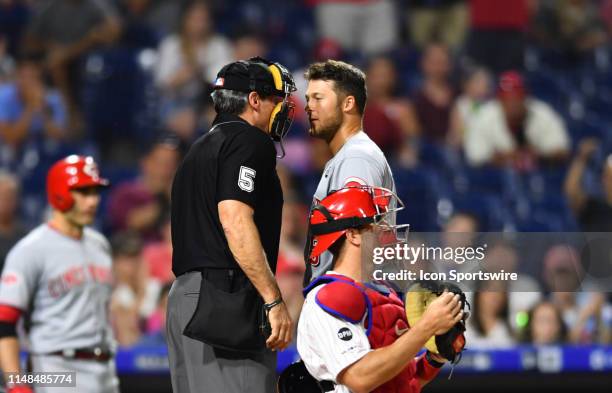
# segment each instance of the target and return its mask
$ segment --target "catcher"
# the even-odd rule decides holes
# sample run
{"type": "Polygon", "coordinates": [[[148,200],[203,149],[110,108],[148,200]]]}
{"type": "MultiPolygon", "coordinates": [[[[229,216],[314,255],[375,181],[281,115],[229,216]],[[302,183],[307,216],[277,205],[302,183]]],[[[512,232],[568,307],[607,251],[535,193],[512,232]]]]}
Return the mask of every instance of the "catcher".
{"type": "Polygon", "coordinates": [[[304,291],[306,297],[299,321],[297,339],[297,347],[303,363],[296,363],[280,376],[278,390],[282,393],[287,391],[300,392],[313,391],[334,392],[419,393],[422,387],[434,378],[446,361],[456,362],[464,346],[465,298],[462,293],[457,293],[438,287],[434,291],[422,287],[412,288],[407,299],[420,303],[408,307],[412,318],[409,324],[403,302],[393,290],[378,285],[364,284],[362,274],[361,251],[366,233],[375,230],[394,231],[398,227],[385,224],[385,217],[391,213],[389,206],[403,206],[400,200],[390,191],[379,187],[359,186],[344,188],[330,194],[312,209],[309,221],[310,258],[316,257],[325,250],[330,250],[334,257],[333,269],[312,282],[304,291]],[[416,357],[427,342],[429,348],[423,355],[416,357]],[[390,203],[393,198],[397,204],[390,203]]]}

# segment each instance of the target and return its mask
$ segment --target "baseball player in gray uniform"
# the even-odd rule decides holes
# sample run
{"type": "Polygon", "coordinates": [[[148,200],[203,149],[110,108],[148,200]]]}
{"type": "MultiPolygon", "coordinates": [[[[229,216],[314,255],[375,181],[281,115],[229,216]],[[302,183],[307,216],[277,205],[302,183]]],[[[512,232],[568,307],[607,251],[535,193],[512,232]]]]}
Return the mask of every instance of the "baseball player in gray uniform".
{"type": "Polygon", "coordinates": [[[85,226],[93,222],[100,201],[99,188],[108,185],[108,181],[100,177],[94,158],[72,155],[54,164],[47,174],[47,192],[52,211],[50,220],[34,229],[9,252],[0,281],[0,365],[5,375],[9,393],[44,392],[119,392],[113,357],[113,340],[107,309],[111,293],[111,257],[109,244],[103,235],[85,226]],[[45,387],[35,382],[29,385],[19,361],[20,344],[17,338],[16,323],[24,316],[29,347],[31,371],[58,374],[74,372],[75,387],[45,387]],[[5,374],[17,373],[18,378],[5,374]]]}
{"type": "MultiPolygon", "coordinates": [[[[365,74],[357,68],[341,61],[329,60],[310,65],[304,77],[309,81],[305,97],[306,101],[306,110],[310,123],[310,136],[325,140],[334,156],[326,165],[313,199],[313,206],[317,204],[331,192],[352,185],[366,185],[382,187],[395,192],[395,186],[391,170],[383,153],[363,130],[362,122],[367,96],[365,84],[365,74]]],[[[304,256],[311,261],[307,265],[305,284],[332,268],[332,254],[327,251],[314,260],[304,256]]],[[[309,244],[313,239],[308,239],[309,244]]]]}

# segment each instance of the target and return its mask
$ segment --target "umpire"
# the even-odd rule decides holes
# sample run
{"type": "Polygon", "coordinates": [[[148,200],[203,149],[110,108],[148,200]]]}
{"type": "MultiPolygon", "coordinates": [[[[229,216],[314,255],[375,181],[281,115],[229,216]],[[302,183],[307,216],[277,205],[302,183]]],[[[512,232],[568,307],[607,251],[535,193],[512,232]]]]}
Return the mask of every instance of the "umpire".
{"type": "Polygon", "coordinates": [[[273,392],[275,382],[276,350],[285,348],[292,339],[292,323],[274,277],[278,253],[283,196],[276,168],[276,151],[273,141],[279,141],[284,155],[282,141],[291,123],[293,106],[288,99],[295,88],[292,76],[283,66],[258,57],[229,64],[219,70],[212,95],[217,116],[210,131],[193,144],[175,175],[171,198],[171,214],[173,257],[172,269],[177,278],[170,291],[168,303],[167,330],[172,386],[175,393],[198,392],[273,392]]]}

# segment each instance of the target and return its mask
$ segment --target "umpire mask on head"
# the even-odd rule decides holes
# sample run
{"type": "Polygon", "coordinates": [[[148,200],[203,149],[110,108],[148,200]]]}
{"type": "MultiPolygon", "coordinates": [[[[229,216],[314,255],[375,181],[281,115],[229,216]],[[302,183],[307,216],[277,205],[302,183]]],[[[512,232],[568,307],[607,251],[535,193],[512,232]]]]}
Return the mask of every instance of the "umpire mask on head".
{"type": "Polygon", "coordinates": [[[273,85],[263,85],[263,93],[269,95],[275,95],[283,98],[283,101],[277,104],[273,110],[269,122],[268,129],[273,140],[280,143],[281,149],[281,154],[280,158],[284,157],[285,153],[284,147],[282,141],[289,129],[293,119],[295,105],[289,99],[292,92],[296,91],[295,81],[289,71],[279,63],[271,62],[260,57],[255,57],[248,60],[251,62],[264,65],[273,77],[273,85]]]}
{"type": "Polygon", "coordinates": [[[219,72],[213,88],[218,89],[226,89],[247,92],[255,91],[264,96],[275,96],[283,98],[282,102],[278,103],[273,110],[268,125],[268,130],[272,139],[280,143],[281,151],[280,159],[286,155],[282,141],[288,131],[293,119],[294,104],[289,99],[292,92],[296,91],[295,83],[291,74],[285,67],[278,63],[272,62],[260,57],[253,57],[246,61],[241,60],[227,65],[219,72]]]}

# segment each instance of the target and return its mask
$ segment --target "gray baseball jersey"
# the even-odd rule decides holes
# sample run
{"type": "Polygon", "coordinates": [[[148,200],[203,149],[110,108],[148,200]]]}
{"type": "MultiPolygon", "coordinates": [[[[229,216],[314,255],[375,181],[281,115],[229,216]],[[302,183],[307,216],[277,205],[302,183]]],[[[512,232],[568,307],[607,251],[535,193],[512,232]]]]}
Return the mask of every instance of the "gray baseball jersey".
{"type": "MultiPolygon", "coordinates": [[[[383,187],[395,192],[395,186],[392,173],[384,154],[365,132],[360,131],[347,141],[330,161],[326,165],[321,179],[314,195],[313,205],[318,203],[332,191],[338,190],[349,184],[358,184],[383,187]]],[[[332,269],[332,254],[325,251],[312,266],[312,279],[317,277],[332,269]]]]}
{"type": "Polygon", "coordinates": [[[80,239],[71,238],[58,232],[46,223],[36,228],[14,246],[8,254],[0,282],[0,304],[10,305],[19,309],[29,316],[30,328],[28,335],[30,343],[30,351],[35,354],[43,354],[68,349],[86,348],[98,346],[111,347],[114,343],[108,313],[108,303],[110,299],[112,279],[110,247],[104,236],[86,227],[80,239]]]}

